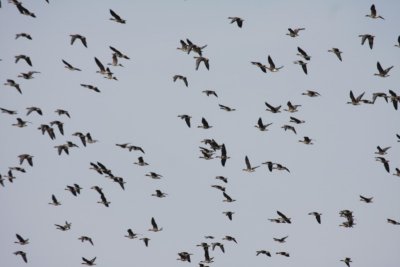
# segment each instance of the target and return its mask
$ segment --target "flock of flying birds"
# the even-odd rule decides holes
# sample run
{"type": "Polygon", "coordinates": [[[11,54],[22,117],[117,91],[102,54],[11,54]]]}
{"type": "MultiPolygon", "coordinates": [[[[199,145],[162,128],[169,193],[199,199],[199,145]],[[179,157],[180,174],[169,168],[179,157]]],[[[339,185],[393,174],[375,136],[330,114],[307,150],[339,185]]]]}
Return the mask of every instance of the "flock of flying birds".
{"type": "MultiPolygon", "coordinates": [[[[118,81],[117,77],[110,68],[123,67],[121,61],[131,58],[115,47],[109,46],[111,54],[111,62],[106,65],[99,58],[94,57],[93,62],[98,74],[107,79],[118,81]]],[[[211,139],[204,139],[200,147],[200,158],[206,160],[219,159],[223,168],[230,158],[224,143],[211,139]]],[[[234,236],[226,235],[219,241],[215,241],[215,236],[205,236],[206,240],[197,245],[204,250],[204,260],[200,261],[198,266],[207,266],[217,260],[210,253],[210,247],[214,253],[217,246],[222,253],[226,253],[223,241],[238,243],[234,236]]],[[[387,92],[374,92],[371,99],[364,98],[364,92],[357,96],[351,90],[348,105],[374,104],[378,98],[382,98],[386,103],[390,102],[397,111],[400,97],[394,90],[387,92]]],[[[204,56],[204,50],[208,45],[198,45],[189,40],[180,40],[180,46],[176,48],[186,54],[195,53],[195,69],[199,70],[202,66],[210,71],[210,59],[204,56]]],[[[69,155],[71,149],[98,143],[89,132],[85,133],[78,131],[70,135],[77,139],[54,146],[55,152],[60,156],[64,154],[69,155]]],[[[26,173],[25,166],[34,167],[34,156],[26,153],[18,156],[18,166],[9,167],[7,174],[0,175],[0,183],[4,188],[7,180],[10,184],[16,179],[15,172],[26,173]]],[[[91,162],[88,167],[100,175],[116,183],[124,190],[126,182],[123,177],[117,176],[103,162],[91,162]]],[[[56,140],[58,135],[64,136],[64,121],[54,120],[36,127],[43,135],[47,135],[52,140],[56,140]]],[[[258,165],[252,165],[247,154],[244,158],[244,172],[255,172],[261,165],[265,165],[269,172],[278,171],[290,172],[289,168],[278,162],[266,161],[258,165]]],[[[116,143],[117,147],[130,151],[136,151],[141,154],[134,164],[140,166],[145,166],[149,165],[144,158],[145,151],[141,146],[128,143],[116,143]]],[[[269,54],[266,63],[254,61],[249,62],[256,66],[264,73],[272,73],[280,71],[285,66],[277,66],[269,54]]],[[[292,114],[297,112],[301,106],[287,101],[287,109],[265,102],[266,110],[272,113],[279,113],[283,110],[292,114]]],[[[297,47],[299,59],[293,62],[301,67],[306,76],[308,73],[307,64],[311,63],[311,57],[302,47],[297,47]]],[[[217,184],[210,186],[222,192],[224,202],[236,202],[227,192],[228,177],[221,176],[215,177],[225,185],[217,184]]],[[[377,146],[376,161],[382,163],[386,172],[391,173],[389,162],[385,157],[391,147],[383,147],[377,146]]],[[[21,257],[24,262],[28,263],[28,255],[23,249],[29,242],[29,238],[25,238],[16,232],[16,243],[21,246],[21,250],[16,250],[14,254],[21,257]]],[[[341,210],[339,215],[346,220],[339,226],[350,228],[356,224],[354,219],[353,212],[349,210],[341,210]]],[[[296,127],[306,121],[290,115],[290,124],[282,125],[282,129],[297,134],[296,127]]],[[[36,18],[35,14],[24,6],[22,2],[15,0],[8,1],[15,6],[20,14],[36,18]]],[[[83,45],[86,49],[88,45],[86,37],[80,34],[70,34],[70,45],[83,45]]],[[[144,236],[139,238],[139,234],[129,228],[125,237],[129,239],[138,239],[142,241],[146,247],[151,247],[150,238],[144,236]]],[[[292,224],[292,219],[277,209],[277,217],[268,219],[273,223],[284,224],[292,224]]],[[[110,207],[111,203],[101,187],[95,185],[91,188],[99,194],[99,204],[110,207]]],[[[255,251],[256,256],[263,255],[270,257],[274,254],[290,258],[290,253],[286,251],[277,251],[273,253],[265,249],[255,251]]],[[[394,66],[384,67],[377,61],[377,71],[375,75],[383,78],[387,77],[394,66]]],[[[33,61],[28,54],[15,55],[15,63],[19,64],[23,62],[32,67],[33,61]]],[[[77,198],[83,188],[78,184],[66,185],[65,190],[77,198]]],[[[4,84],[14,88],[19,94],[23,95],[23,90],[15,78],[8,78],[4,84]]],[[[373,49],[375,35],[364,34],[359,36],[363,46],[367,40],[369,48],[373,49]]],[[[116,23],[125,24],[128,22],[114,11],[109,8],[110,20],[116,23]]],[[[12,126],[21,128],[30,127],[30,122],[18,116],[12,126]]],[[[245,27],[245,20],[239,17],[229,17],[229,22],[240,28],[245,27]]],[[[41,108],[33,106],[26,108],[26,117],[34,113],[40,116],[44,115],[41,108]]],[[[191,251],[177,252],[178,256],[177,260],[191,262],[191,251]]],[[[149,220],[151,227],[147,231],[156,232],[162,231],[163,227],[157,225],[155,216],[149,220]]],[[[265,124],[260,116],[254,127],[261,131],[267,131],[271,123],[265,124]]],[[[366,16],[372,19],[385,20],[376,11],[375,5],[371,5],[370,12],[366,16]]],[[[287,35],[292,38],[296,38],[306,28],[289,28],[287,35]]],[[[189,79],[181,74],[177,74],[172,77],[173,82],[182,81],[185,86],[189,87],[189,79]]],[[[54,224],[55,228],[61,231],[69,231],[73,224],[66,220],[64,224],[54,224]]],[[[25,73],[20,73],[17,78],[30,80],[40,71],[30,71],[25,73]]],[[[177,116],[182,119],[188,127],[192,127],[192,117],[187,114],[181,114],[177,116]]],[[[70,112],[61,108],[54,111],[58,116],[70,119],[70,112]]],[[[208,129],[213,127],[204,116],[197,128],[208,129]]],[[[74,71],[83,71],[65,60],[61,60],[67,70],[74,71]]],[[[313,210],[308,215],[314,216],[318,224],[322,224],[322,213],[313,210]]],[[[80,86],[97,93],[101,92],[97,86],[92,84],[80,84],[80,86]]],[[[90,266],[97,264],[96,257],[89,259],[82,257],[82,264],[90,266]]],[[[15,39],[24,38],[32,41],[33,37],[28,32],[15,34],[15,39]]],[[[333,48],[327,51],[334,54],[342,62],[342,51],[338,48],[333,48]]],[[[55,206],[63,205],[53,193],[48,204],[55,206]]],[[[160,199],[169,195],[157,188],[152,195],[160,199]]],[[[1,112],[16,117],[18,111],[0,107],[1,112]]],[[[313,139],[305,135],[299,142],[309,145],[314,145],[313,139]]],[[[81,235],[78,240],[94,245],[92,237],[81,235]]],[[[152,179],[162,179],[162,175],[155,172],[150,172],[145,175],[152,179]]],[[[321,95],[316,91],[308,90],[302,94],[311,97],[317,97],[321,95]]],[[[218,98],[217,92],[212,90],[204,90],[203,93],[210,97],[218,98]]],[[[228,112],[232,112],[236,109],[219,103],[219,108],[228,112]]],[[[223,211],[228,220],[233,220],[235,211],[223,211]]],[[[373,202],[373,197],[360,196],[360,201],[367,203],[373,202]]],[[[353,262],[350,256],[340,260],[348,266],[353,262]]],[[[387,222],[394,225],[400,225],[399,221],[387,217],[387,222]]],[[[288,236],[272,239],[279,243],[285,243],[288,236]]],[[[392,174],[400,178],[400,170],[397,166],[392,174]]],[[[400,35],[395,46],[400,48],[400,35]]],[[[400,142],[400,135],[396,134],[397,142],[400,142]]]]}

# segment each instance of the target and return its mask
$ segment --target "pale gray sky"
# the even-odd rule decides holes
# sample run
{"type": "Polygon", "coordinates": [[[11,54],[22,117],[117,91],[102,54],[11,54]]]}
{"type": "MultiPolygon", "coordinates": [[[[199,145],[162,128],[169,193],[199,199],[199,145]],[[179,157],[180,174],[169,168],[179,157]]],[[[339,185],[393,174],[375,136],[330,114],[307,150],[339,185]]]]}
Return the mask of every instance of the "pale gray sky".
{"type": "Polygon", "coordinates": [[[10,86],[2,85],[0,107],[18,111],[17,115],[0,114],[1,131],[0,172],[5,177],[9,167],[19,166],[18,155],[26,153],[33,155],[34,168],[23,163],[26,173],[12,172],[17,178],[0,189],[0,266],[25,266],[23,260],[12,253],[21,249],[26,252],[29,266],[81,266],[81,256],[90,259],[97,256],[97,266],[170,266],[187,265],[196,266],[204,257],[203,249],[195,245],[204,242],[224,242],[226,253],[210,249],[214,262],[210,266],[345,266],[341,259],[351,257],[353,266],[381,266],[394,267],[399,266],[400,226],[387,224],[387,217],[400,221],[399,177],[392,175],[400,164],[400,152],[395,133],[400,133],[398,111],[379,97],[374,104],[348,105],[350,89],[357,95],[365,92],[364,99],[371,99],[374,92],[399,91],[400,48],[393,46],[397,43],[400,3],[396,1],[374,1],[377,11],[385,20],[367,18],[372,1],[92,1],[23,1],[23,6],[35,13],[36,18],[21,15],[15,6],[3,0],[0,12],[1,35],[0,64],[1,82],[12,79],[21,85],[22,95],[10,86]],[[207,161],[199,158],[201,141],[212,137],[220,144],[225,143],[229,158],[224,168],[218,159],[207,161]],[[96,73],[95,56],[105,64],[111,62],[110,45],[130,56],[130,60],[120,60],[124,67],[110,67],[119,81],[105,79],[96,73]],[[202,64],[196,72],[194,53],[187,54],[176,49],[186,37],[199,46],[207,45],[203,52],[210,62],[209,72],[202,64]],[[101,162],[126,181],[125,190],[89,168],[91,162],[101,162]],[[275,170],[271,173],[264,164],[253,173],[242,172],[246,154],[254,166],[266,161],[281,163],[290,169],[290,173],[275,170]],[[56,139],[52,140],[36,128],[57,119],[64,123],[64,137],[55,129],[56,139]],[[301,105],[298,112],[273,114],[267,111],[264,102],[285,108],[287,101],[301,105]],[[296,55],[298,45],[311,55],[306,76],[293,61],[301,59],[296,55]],[[282,68],[278,73],[264,72],[249,62],[256,61],[266,64],[268,55],[282,68]],[[385,158],[390,160],[390,175],[381,163],[374,160],[377,145],[384,147],[391,146],[385,158]],[[342,209],[353,210],[356,225],[352,228],[338,227],[345,220],[338,215],[342,209]],[[100,142],[83,147],[78,137],[72,136],[76,131],[88,132],[100,142]],[[54,146],[63,144],[68,140],[78,144],[80,148],[70,148],[70,155],[58,155],[54,146]],[[128,228],[151,239],[148,248],[138,239],[131,240],[124,237],[128,228]],[[277,209],[292,218],[292,224],[274,224],[267,219],[277,217],[277,209]],[[99,204],[99,194],[89,188],[99,185],[111,203],[109,209],[99,204]],[[394,65],[387,78],[375,77],[377,60],[386,68],[394,65]],[[142,147],[146,153],[124,150],[114,145],[127,142],[142,147]],[[376,36],[372,51],[357,35],[369,33],[376,36]],[[226,204],[221,191],[210,187],[216,184],[223,185],[235,202],[226,204]],[[86,35],[88,49],[77,40],[71,47],[69,34],[86,35]],[[77,182],[83,189],[78,198],[63,189],[77,182]],[[192,264],[176,261],[180,251],[192,252],[192,264]],[[110,21],[110,8],[127,20],[126,25],[110,21]],[[259,117],[266,123],[273,123],[267,132],[261,132],[254,127],[259,117]],[[156,233],[148,232],[152,216],[164,230],[156,233]],[[30,80],[18,78],[19,73],[32,70],[41,71],[30,80]],[[15,65],[15,55],[29,55],[34,67],[29,66],[22,60],[15,65]],[[60,232],[53,224],[63,224],[66,220],[73,223],[70,231],[60,232]],[[33,113],[26,117],[26,107],[39,106],[43,111],[43,116],[33,113]],[[286,35],[289,28],[305,27],[295,39],[286,35]],[[74,73],[63,67],[62,58],[83,71],[74,73]],[[229,16],[238,16],[244,19],[243,28],[230,23],[229,16]],[[16,232],[31,242],[23,246],[14,243],[16,232]],[[18,117],[31,122],[26,128],[12,126],[18,117]],[[322,96],[313,99],[301,94],[307,90],[317,90],[322,96]],[[78,241],[81,234],[93,237],[94,246],[78,241]],[[207,130],[197,128],[204,116],[213,127],[207,130]],[[188,88],[181,81],[173,82],[175,73],[187,76],[188,88]],[[150,170],[163,175],[161,180],[153,180],[145,176],[150,170]],[[341,63],[329,50],[334,47],[343,51],[341,63]],[[68,110],[72,118],[59,116],[53,111],[59,108],[68,110]],[[192,115],[191,129],[177,115],[192,115]],[[58,207],[48,205],[53,193],[63,205],[58,207]],[[150,196],[159,188],[169,196],[161,199],[150,196]],[[101,94],[84,88],[79,84],[91,84],[100,88],[101,94]],[[142,167],[132,164],[142,155],[149,166],[142,167]],[[314,146],[297,142],[305,136],[314,139],[314,146]],[[290,115],[305,120],[300,126],[289,122],[290,115]],[[321,226],[308,212],[322,212],[321,226]],[[272,257],[256,256],[256,250],[270,250],[272,257]],[[297,135],[281,128],[285,123],[295,126],[297,135]],[[359,194],[374,198],[370,205],[359,200],[359,194]],[[219,98],[203,95],[202,90],[215,90],[219,98]],[[30,33],[32,40],[14,37],[19,32],[30,33]],[[219,109],[218,103],[237,109],[230,113],[219,109]],[[227,185],[215,179],[218,174],[229,178],[227,185]],[[238,244],[221,239],[226,235],[235,236],[238,244]],[[277,243],[272,238],[287,236],[286,244],[277,243]],[[235,211],[231,222],[222,212],[235,211]],[[274,254],[280,251],[291,253],[289,258],[274,254]],[[215,240],[204,240],[205,235],[215,235],[215,240]]]}

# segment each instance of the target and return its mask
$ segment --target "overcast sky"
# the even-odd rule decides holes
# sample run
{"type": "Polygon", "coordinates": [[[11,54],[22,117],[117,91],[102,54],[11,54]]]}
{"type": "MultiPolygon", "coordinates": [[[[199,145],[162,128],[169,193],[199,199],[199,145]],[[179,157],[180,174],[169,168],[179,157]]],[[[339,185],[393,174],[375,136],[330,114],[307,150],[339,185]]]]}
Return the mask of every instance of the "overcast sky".
{"type": "Polygon", "coordinates": [[[81,257],[96,258],[97,266],[196,266],[205,257],[200,242],[223,242],[226,252],[210,248],[211,266],[345,266],[341,259],[351,257],[353,266],[400,266],[400,227],[387,223],[387,218],[400,221],[400,178],[392,175],[400,165],[400,147],[395,133],[400,133],[399,112],[379,97],[374,104],[348,105],[350,89],[357,96],[365,91],[364,98],[371,100],[374,92],[400,91],[400,48],[395,46],[398,36],[400,1],[375,1],[377,12],[385,20],[368,18],[372,1],[196,1],[192,0],[124,1],[23,1],[23,6],[35,14],[36,18],[20,14],[16,6],[3,0],[0,10],[0,73],[1,79],[0,108],[18,111],[17,115],[0,114],[1,133],[0,172],[5,177],[10,167],[19,166],[18,154],[33,154],[33,168],[24,162],[25,173],[14,171],[15,181],[0,188],[0,266],[24,266],[22,259],[12,254],[20,250],[26,252],[29,266],[81,266],[81,257]],[[220,144],[224,143],[229,157],[224,168],[219,159],[207,160],[199,158],[201,141],[211,137],[220,144]],[[110,67],[118,81],[105,79],[97,73],[96,57],[105,65],[111,61],[111,45],[131,58],[118,61],[125,67],[110,67]],[[209,58],[210,71],[202,64],[197,71],[193,51],[189,54],[176,49],[187,38],[203,48],[203,56],[209,58]],[[90,162],[101,162],[126,181],[125,189],[91,169],[90,162]],[[55,120],[64,122],[64,136],[55,128],[56,139],[52,140],[36,128],[55,120]],[[267,64],[268,55],[283,69],[275,73],[263,73],[252,61],[267,64]],[[383,157],[390,161],[390,174],[375,159],[377,145],[390,148],[383,157]],[[298,45],[309,54],[308,75],[296,63],[298,45]],[[356,225],[352,228],[339,227],[346,220],[338,215],[344,209],[352,210],[356,225]],[[84,147],[74,132],[90,133],[98,142],[84,147]],[[55,146],[64,144],[73,141],[80,148],[70,148],[69,155],[58,155],[55,146]],[[101,186],[110,204],[109,208],[97,203],[101,196],[90,187],[101,186]],[[291,218],[292,224],[277,224],[267,220],[278,217],[278,210],[291,218]],[[268,171],[265,161],[281,163],[291,171],[268,171]],[[373,49],[361,44],[360,34],[371,34],[375,36],[373,49]],[[376,77],[378,60],[384,69],[394,65],[387,78],[376,77]],[[83,188],[77,198],[64,189],[75,182],[83,188]],[[145,153],[118,148],[117,142],[143,147],[145,153]],[[244,172],[246,154],[254,166],[261,165],[254,173],[244,172]],[[221,192],[210,185],[222,185],[235,202],[227,203],[221,192]],[[70,33],[86,36],[87,48],[78,40],[71,46],[70,33]],[[264,123],[273,123],[265,133],[254,128],[260,116],[264,123]],[[297,113],[285,112],[287,100],[302,106],[297,113]],[[181,251],[192,253],[192,263],[176,261],[181,251]],[[111,21],[110,8],[126,20],[126,25],[111,21]],[[30,81],[17,77],[20,72],[38,71],[30,81]],[[295,39],[287,35],[288,28],[305,28],[295,39]],[[69,231],[58,231],[54,224],[62,224],[66,221],[73,223],[69,231]],[[242,28],[230,23],[229,16],[237,16],[244,19],[242,28]],[[155,233],[149,231],[152,216],[163,230],[155,233]],[[23,59],[15,63],[15,55],[29,55],[33,65],[29,67],[23,59]],[[12,126],[18,118],[31,122],[24,129],[12,126]],[[16,243],[15,233],[29,239],[29,244],[22,246],[16,243]],[[81,234],[93,238],[94,246],[78,241],[81,234]],[[342,61],[327,51],[334,47],[342,50],[342,61]],[[43,116],[33,112],[28,117],[26,107],[41,107],[43,116]],[[276,115],[268,111],[265,102],[282,108],[276,115]],[[5,82],[11,78],[21,86],[22,94],[5,82]],[[308,212],[322,212],[322,223],[318,224],[308,212]],[[183,114],[192,116],[190,129],[178,116],[183,114]],[[53,193],[63,205],[56,207],[48,204],[53,193]],[[187,76],[189,86],[172,78],[176,74],[187,76]],[[83,71],[71,71],[64,68],[63,59],[83,71]],[[317,91],[322,96],[313,98],[301,94],[307,90],[317,91]],[[162,178],[156,181],[144,175],[152,171],[161,174],[162,178]],[[164,199],[151,196],[157,188],[168,194],[164,199]],[[55,109],[69,110],[71,118],[56,115],[55,109]],[[207,130],[199,128],[203,116],[213,128],[207,130]],[[132,240],[125,237],[129,227],[140,237],[132,240]],[[256,250],[269,250],[273,257],[256,256],[256,250]],[[306,121],[300,125],[289,123],[290,115],[306,121]],[[134,164],[140,155],[150,165],[142,167],[134,164]],[[313,145],[298,143],[305,135],[313,139],[313,145]],[[79,85],[90,84],[99,87],[100,94],[79,85]],[[295,126],[297,134],[280,128],[286,124],[295,126]],[[219,98],[204,95],[203,90],[215,90],[219,98]],[[373,198],[373,203],[361,203],[359,195],[373,198]],[[20,32],[30,33],[32,40],[14,36],[20,32]],[[233,112],[222,111],[217,104],[236,108],[233,112]],[[219,174],[229,178],[227,185],[215,178],[219,174]],[[222,240],[226,234],[235,237],[238,243],[222,240]],[[225,210],[235,212],[231,221],[223,214],[225,210]],[[283,245],[272,239],[289,236],[283,245]],[[290,258],[275,254],[280,251],[290,252],[290,258]],[[139,238],[151,238],[147,248],[139,238]],[[205,240],[204,235],[213,235],[215,240],[205,240]]]}

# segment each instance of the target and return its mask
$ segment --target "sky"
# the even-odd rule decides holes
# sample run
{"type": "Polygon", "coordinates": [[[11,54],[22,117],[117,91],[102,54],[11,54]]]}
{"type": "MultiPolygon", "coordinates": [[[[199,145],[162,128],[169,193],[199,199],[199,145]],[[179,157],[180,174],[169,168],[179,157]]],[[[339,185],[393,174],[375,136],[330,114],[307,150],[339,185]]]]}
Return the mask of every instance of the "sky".
{"type": "Polygon", "coordinates": [[[21,250],[26,252],[29,266],[81,266],[83,256],[88,259],[95,257],[97,266],[197,266],[205,257],[200,242],[222,242],[226,252],[210,248],[211,266],[346,266],[341,260],[350,256],[353,266],[399,266],[400,226],[387,223],[387,217],[400,222],[400,178],[393,175],[400,164],[398,111],[381,97],[373,104],[350,105],[350,90],[357,96],[365,91],[364,99],[372,100],[372,93],[392,90],[398,93],[400,50],[397,46],[400,2],[396,1],[207,1],[182,0],[155,1],[22,1],[23,6],[35,14],[36,18],[20,14],[15,6],[3,0],[0,10],[0,48],[0,108],[18,111],[16,115],[0,114],[1,133],[0,174],[6,177],[9,167],[22,166],[27,173],[12,171],[16,178],[12,184],[6,180],[0,190],[0,266],[24,266],[22,259],[12,253],[21,250]],[[200,141],[207,138],[225,144],[229,158],[224,168],[218,159],[202,160],[199,147],[209,147],[200,141]],[[118,80],[104,79],[98,72],[95,56],[105,65],[111,61],[111,45],[131,58],[118,60],[124,67],[109,66],[118,80]],[[188,54],[176,48],[187,38],[199,46],[207,45],[203,50],[203,56],[209,59],[210,70],[201,63],[197,71],[193,52],[188,54]],[[118,184],[90,169],[90,162],[101,162],[126,182],[124,191],[118,184]],[[64,122],[64,136],[55,128],[56,139],[41,134],[37,127],[55,120],[64,122]],[[298,46],[311,55],[306,76],[296,62],[298,46]],[[356,225],[351,228],[339,227],[344,220],[338,213],[345,209],[352,210],[356,225]],[[391,147],[383,157],[390,161],[390,174],[376,158],[376,146],[391,147]],[[251,61],[268,65],[268,54],[282,70],[264,73],[251,61]],[[90,133],[98,142],[84,147],[74,132],[90,133]],[[80,147],[69,149],[69,155],[58,155],[55,147],[71,141],[80,147]],[[98,203],[100,195],[90,187],[101,186],[110,204],[108,208],[98,203]],[[361,44],[360,34],[371,34],[375,36],[373,49],[361,44]],[[292,224],[269,222],[270,218],[278,218],[277,210],[291,218],[292,224]],[[394,65],[386,78],[375,76],[378,60],[384,69],[394,65]],[[267,170],[266,161],[284,164],[290,171],[267,170]],[[83,188],[77,198],[64,189],[75,182],[83,188]],[[33,155],[33,168],[25,162],[20,166],[18,157],[21,153],[33,155]],[[235,202],[226,203],[222,193],[210,185],[222,185],[235,202]],[[78,40],[71,46],[71,33],[86,36],[87,49],[78,40]],[[142,147],[145,153],[119,148],[121,142],[142,147]],[[127,21],[124,25],[110,20],[110,8],[127,21]],[[288,101],[301,106],[296,114],[283,111],[288,101]],[[192,252],[191,263],[178,261],[178,252],[192,252]],[[367,18],[372,3],[384,20],[367,18]],[[254,127],[261,116],[264,123],[272,123],[264,133],[254,127]],[[244,172],[246,155],[257,168],[253,173],[244,172]],[[31,57],[32,68],[22,60],[15,64],[15,56],[22,54],[31,57]],[[30,81],[17,77],[20,72],[38,71],[30,81]],[[280,114],[266,111],[265,101],[274,106],[282,105],[280,114]],[[305,28],[295,39],[287,35],[288,28],[305,28]],[[71,230],[64,232],[56,229],[55,224],[63,225],[65,221],[72,222],[71,230]],[[163,230],[155,233],[149,231],[152,216],[163,230]],[[230,23],[229,16],[244,18],[243,28],[230,23]],[[22,94],[5,84],[11,78],[21,86],[22,94]],[[43,116],[33,112],[28,117],[26,108],[33,106],[42,108],[43,116]],[[15,244],[17,233],[30,240],[28,245],[15,244]],[[334,47],[342,50],[342,61],[327,51],[334,47]],[[22,128],[12,126],[18,118],[31,122],[22,128]],[[83,71],[71,71],[64,68],[63,59],[83,71]],[[291,116],[307,121],[299,126],[288,122],[291,116]],[[77,240],[83,235],[93,238],[94,246],[77,240]],[[144,175],[154,171],[164,176],[158,181],[144,175]],[[56,207],[48,204],[53,193],[62,204],[56,207]],[[318,91],[321,96],[313,98],[303,95],[306,90],[318,91]],[[272,257],[256,256],[256,250],[270,250],[272,257]],[[72,118],[56,115],[55,109],[66,109],[72,118]],[[189,86],[172,78],[179,74],[187,77],[189,86]],[[152,196],[157,188],[168,194],[164,199],[152,196]],[[125,237],[129,228],[140,235],[132,240],[125,237]],[[191,115],[191,129],[178,115],[191,115]],[[305,135],[313,139],[313,145],[298,143],[305,135]],[[309,213],[314,211],[322,213],[320,225],[309,213]],[[79,85],[90,84],[99,87],[100,94],[79,85]],[[213,128],[198,128],[203,116],[213,128]],[[280,128],[286,124],[295,126],[297,134],[280,128]],[[374,198],[371,204],[360,201],[360,195],[374,198]],[[30,33],[32,40],[14,36],[22,32],[30,33]],[[134,165],[141,155],[149,166],[134,165]],[[218,97],[204,95],[203,90],[215,90],[218,97]],[[221,110],[218,104],[236,108],[231,112],[221,110]],[[227,235],[235,237],[238,243],[222,240],[227,235]],[[228,184],[214,178],[220,175],[228,177],[228,184]],[[225,210],[234,212],[232,222],[224,214],[225,210]],[[282,245],[272,239],[289,236],[282,245]],[[281,250],[290,253],[290,258],[277,255],[281,250]],[[147,248],[139,238],[151,238],[147,248]],[[214,236],[213,240],[205,239],[206,234],[214,236]]]}

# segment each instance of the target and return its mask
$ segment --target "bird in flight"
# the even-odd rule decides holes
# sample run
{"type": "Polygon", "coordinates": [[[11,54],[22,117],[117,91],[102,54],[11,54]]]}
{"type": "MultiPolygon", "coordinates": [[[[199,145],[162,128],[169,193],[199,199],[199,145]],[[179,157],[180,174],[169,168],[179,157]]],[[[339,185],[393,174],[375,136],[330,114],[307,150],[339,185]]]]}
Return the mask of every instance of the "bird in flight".
{"type": "Polygon", "coordinates": [[[227,18],[231,20],[230,23],[233,24],[231,23],[236,23],[239,28],[242,28],[244,20],[245,19],[243,19],[239,17],[229,17],[227,18]]]}

